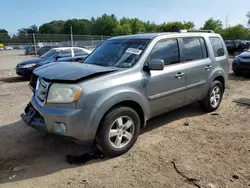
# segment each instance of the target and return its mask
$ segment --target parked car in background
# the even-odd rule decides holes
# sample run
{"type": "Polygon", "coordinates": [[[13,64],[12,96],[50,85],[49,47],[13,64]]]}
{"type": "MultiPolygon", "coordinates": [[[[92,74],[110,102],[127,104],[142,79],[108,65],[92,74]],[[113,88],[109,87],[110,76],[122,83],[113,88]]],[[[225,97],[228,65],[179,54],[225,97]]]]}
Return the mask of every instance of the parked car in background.
{"type": "Polygon", "coordinates": [[[46,46],[42,46],[38,51],[38,55],[41,56],[53,48],[61,47],[58,45],[44,45],[46,46]]]}
{"type": "Polygon", "coordinates": [[[249,48],[249,42],[244,40],[225,40],[225,42],[228,52],[231,56],[234,56],[239,54],[243,52],[244,50],[249,48]]]}
{"type": "Polygon", "coordinates": [[[4,48],[2,47],[0,47],[0,51],[4,51],[4,48]]]}
{"type": "Polygon", "coordinates": [[[4,46],[4,50],[13,50],[13,47],[9,46],[4,46]]]}
{"type": "Polygon", "coordinates": [[[24,50],[26,48],[22,45],[21,45],[18,47],[22,50],[24,50]]]}
{"type": "Polygon", "coordinates": [[[64,47],[60,48],[56,48],[52,49],[38,58],[33,59],[24,61],[16,65],[16,73],[21,76],[29,77],[31,76],[34,69],[47,64],[54,62],[77,62],[82,63],[85,58],[90,54],[90,51],[86,49],[82,48],[74,47],[64,47]]]}
{"type": "Polygon", "coordinates": [[[139,34],[128,36],[115,37],[107,40],[99,46],[85,59],[83,64],[76,64],[68,62],[62,63],[53,63],[35,69],[30,84],[34,94],[21,117],[28,125],[35,129],[72,138],[90,144],[95,143],[104,155],[112,157],[121,155],[126,152],[135,144],[141,129],[145,126],[147,121],[152,118],[172,110],[197,101],[201,104],[205,111],[210,112],[215,111],[220,105],[228,78],[228,72],[229,62],[227,49],[220,35],[213,33],[204,33],[198,32],[139,34]]]}
{"type": "Polygon", "coordinates": [[[20,46],[13,46],[13,49],[20,50],[20,46]]]}
{"type": "Polygon", "coordinates": [[[37,53],[39,51],[40,47],[41,46],[36,46],[36,47],[35,49],[35,46],[30,46],[26,48],[25,51],[25,55],[36,55],[36,51],[37,49],[37,53]]]}
{"type": "Polygon", "coordinates": [[[246,51],[235,57],[232,63],[232,69],[235,75],[238,76],[245,74],[250,74],[250,49],[247,51],[246,51]]]}

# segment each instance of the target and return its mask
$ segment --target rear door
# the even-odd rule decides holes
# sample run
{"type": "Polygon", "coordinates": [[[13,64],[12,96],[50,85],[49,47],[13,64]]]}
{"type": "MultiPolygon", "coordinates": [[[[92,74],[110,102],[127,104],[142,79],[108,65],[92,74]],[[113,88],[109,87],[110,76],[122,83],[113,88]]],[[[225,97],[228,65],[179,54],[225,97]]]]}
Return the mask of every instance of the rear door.
{"type": "Polygon", "coordinates": [[[208,79],[213,67],[212,66],[212,61],[208,56],[208,51],[206,46],[205,39],[202,37],[185,37],[181,39],[182,43],[181,43],[184,53],[184,58],[186,70],[185,69],[186,75],[186,95],[185,99],[186,103],[190,103],[198,99],[201,99],[206,95],[208,87],[208,79]]]}

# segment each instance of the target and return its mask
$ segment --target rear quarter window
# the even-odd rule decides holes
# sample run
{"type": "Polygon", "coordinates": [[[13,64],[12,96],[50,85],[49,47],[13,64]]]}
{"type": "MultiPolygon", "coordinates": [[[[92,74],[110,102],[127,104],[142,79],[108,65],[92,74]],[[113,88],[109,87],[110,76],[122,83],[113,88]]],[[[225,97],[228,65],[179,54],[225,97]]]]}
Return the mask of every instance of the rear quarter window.
{"type": "Polygon", "coordinates": [[[221,57],[225,55],[225,52],[222,41],[221,40],[219,37],[209,37],[211,44],[212,45],[215,57],[221,57]]]}

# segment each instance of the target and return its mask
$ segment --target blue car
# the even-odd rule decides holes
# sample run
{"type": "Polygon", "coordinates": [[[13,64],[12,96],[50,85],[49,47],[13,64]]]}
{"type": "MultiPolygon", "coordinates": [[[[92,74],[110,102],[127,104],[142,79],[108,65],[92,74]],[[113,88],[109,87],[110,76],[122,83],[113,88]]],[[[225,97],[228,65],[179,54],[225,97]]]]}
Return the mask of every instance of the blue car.
{"type": "Polygon", "coordinates": [[[244,74],[249,74],[250,72],[250,50],[246,51],[235,57],[235,58],[232,63],[232,69],[234,73],[236,76],[244,74]]]}
{"type": "Polygon", "coordinates": [[[33,59],[24,61],[16,65],[16,74],[22,76],[26,77],[30,77],[32,74],[34,69],[35,69],[41,66],[54,62],[77,62],[82,63],[87,56],[91,53],[91,51],[84,48],[74,47],[64,47],[60,48],[54,48],[38,58],[33,59]]]}

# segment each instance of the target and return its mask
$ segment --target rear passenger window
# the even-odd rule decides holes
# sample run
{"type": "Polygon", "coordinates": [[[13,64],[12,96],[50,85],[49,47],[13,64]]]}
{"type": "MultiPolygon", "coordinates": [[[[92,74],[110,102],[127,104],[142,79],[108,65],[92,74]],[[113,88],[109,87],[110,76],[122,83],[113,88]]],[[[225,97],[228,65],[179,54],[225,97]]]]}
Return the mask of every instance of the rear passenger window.
{"type": "Polygon", "coordinates": [[[162,40],[157,42],[153,48],[151,52],[151,54],[150,58],[153,59],[160,59],[164,60],[164,64],[167,65],[178,63],[180,62],[179,50],[178,45],[177,39],[168,39],[166,40],[162,40]]]}
{"type": "Polygon", "coordinates": [[[63,58],[69,57],[72,57],[72,54],[71,49],[68,49],[63,51],[60,53],[60,56],[63,58]]]}
{"type": "Polygon", "coordinates": [[[210,37],[210,41],[213,48],[214,53],[215,57],[220,57],[225,55],[225,53],[221,39],[217,37],[210,37]]]}
{"type": "Polygon", "coordinates": [[[81,49],[74,49],[74,55],[77,56],[81,56],[88,55],[86,52],[81,49]]]}
{"type": "Polygon", "coordinates": [[[203,53],[203,51],[201,43],[199,38],[183,38],[184,48],[185,53],[186,57],[186,61],[192,61],[202,59],[204,58],[203,53]]]}

